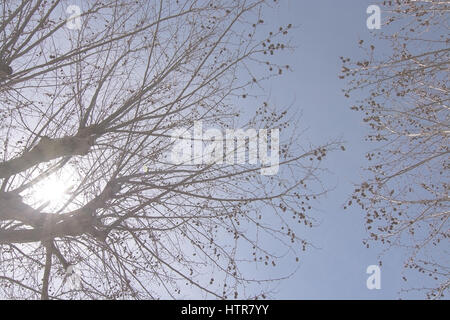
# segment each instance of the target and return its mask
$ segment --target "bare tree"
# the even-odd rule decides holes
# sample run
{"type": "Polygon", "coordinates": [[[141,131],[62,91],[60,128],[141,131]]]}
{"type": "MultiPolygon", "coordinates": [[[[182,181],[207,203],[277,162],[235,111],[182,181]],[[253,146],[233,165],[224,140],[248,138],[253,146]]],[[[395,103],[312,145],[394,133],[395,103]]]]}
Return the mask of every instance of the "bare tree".
{"type": "MultiPolygon", "coordinates": [[[[290,46],[286,38],[290,25],[278,26],[268,34],[259,30],[265,25],[260,13],[277,1],[246,0],[226,1],[193,0],[187,1],[86,1],[78,14],[68,1],[26,1],[19,2],[2,1],[0,60],[5,71],[1,76],[0,150],[0,296],[8,298],[43,298],[128,299],[179,298],[193,293],[215,298],[265,297],[265,282],[273,279],[251,277],[256,264],[272,268],[281,258],[294,262],[309,243],[298,234],[297,222],[310,228],[315,220],[307,214],[314,199],[325,191],[318,178],[320,161],[338,142],[316,147],[302,147],[285,109],[279,110],[253,92],[261,92],[264,80],[280,74],[290,67],[274,64],[269,57],[290,46]],[[282,130],[279,152],[280,168],[276,175],[261,175],[259,167],[249,163],[173,163],[171,156],[175,142],[170,132],[183,129],[190,130],[201,120],[204,127],[282,130]]],[[[275,145],[274,135],[265,136],[267,146],[275,145]]]]}
{"type": "MultiPolygon", "coordinates": [[[[369,93],[368,98],[351,108],[364,113],[364,121],[373,129],[367,140],[379,142],[379,148],[367,154],[367,159],[374,164],[369,167],[368,180],[357,187],[349,204],[355,201],[367,212],[367,228],[370,233],[370,239],[380,241],[390,246],[400,246],[408,249],[409,257],[405,264],[406,269],[414,269],[429,276],[432,284],[406,290],[426,290],[428,298],[442,298],[450,285],[450,279],[448,255],[449,227],[449,136],[450,132],[449,91],[449,76],[450,51],[448,34],[450,5],[448,1],[384,1],[383,14],[388,16],[379,36],[379,42],[391,46],[392,50],[389,55],[379,53],[374,43],[366,47],[363,40],[359,41],[369,59],[353,63],[347,58],[342,58],[343,66],[341,78],[350,78],[350,88],[345,93],[348,97],[351,92],[359,88],[369,93]]],[[[407,281],[407,271],[403,279],[407,281]]]]}

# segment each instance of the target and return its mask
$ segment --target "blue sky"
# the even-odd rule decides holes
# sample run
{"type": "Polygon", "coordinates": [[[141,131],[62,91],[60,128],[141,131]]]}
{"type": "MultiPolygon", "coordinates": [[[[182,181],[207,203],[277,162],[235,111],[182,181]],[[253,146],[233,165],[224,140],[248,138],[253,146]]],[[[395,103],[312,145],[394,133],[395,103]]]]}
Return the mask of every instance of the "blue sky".
{"type": "MultiPolygon", "coordinates": [[[[341,91],[346,82],[337,78],[341,67],[339,56],[357,57],[362,54],[358,47],[358,40],[371,38],[370,31],[366,28],[367,7],[377,2],[362,0],[329,0],[311,1],[285,0],[283,5],[276,9],[265,13],[264,18],[270,27],[292,23],[296,28],[291,34],[293,44],[297,47],[295,51],[277,58],[284,63],[291,65],[294,71],[274,81],[269,85],[272,101],[278,105],[291,105],[302,112],[302,127],[307,128],[307,133],[301,137],[305,143],[323,143],[334,138],[342,138],[346,143],[347,152],[335,152],[330,155],[325,165],[333,173],[324,177],[328,186],[336,186],[319,204],[317,215],[321,222],[320,226],[308,232],[306,237],[321,249],[312,249],[304,255],[300,269],[292,278],[281,283],[273,297],[279,299],[390,299],[424,297],[410,293],[400,296],[399,291],[406,285],[401,278],[402,266],[405,256],[400,250],[391,250],[383,256],[383,265],[381,269],[381,290],[367,290],[366,281],[369,276],[366,272],[367,267],[380,261],[378,257],[384,248],[377,246],[367,249],[361,242],[367,235],[364,225],[364,212],[355,206],[346,210],[342,208],[354,188],[354,184],[360,182],[366,162],[363,154],[376,146],[365,143],[364,138],[368,131],[368,127],[364,126],[361,115],[349,109],[352,101],[344,97],[341,91]]],[[[420,284],[421,278],[411,278],[409,282],[416,281],[420,284]]]]}

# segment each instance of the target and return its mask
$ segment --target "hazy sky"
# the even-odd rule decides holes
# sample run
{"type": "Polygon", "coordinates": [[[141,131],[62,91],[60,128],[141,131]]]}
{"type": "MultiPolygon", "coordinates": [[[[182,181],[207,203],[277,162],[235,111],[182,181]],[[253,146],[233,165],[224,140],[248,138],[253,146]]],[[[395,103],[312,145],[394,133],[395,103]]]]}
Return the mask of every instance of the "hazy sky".
{"type": "MultiPolygon", "coordinates": [[[[381,272],[381,290],[367,290],[366,281],[369,276],[366,272],[367,266],[378,263],[378,254],[382,252],[382,247],[365,248],[361,242],[367,235],[364,224],[364,212],[355,206],[344,211],[343,206],[354,188],[353,184],[361,181],[362,168],[367,164],[364,154],[375,147],[364,142],[364,137],[368,132],[368,128],[362,124],[362,115],[349,109],[352,101],[344,97],[341,91],[346,82],[337,78],[341,67],[339,56],[356,57],[362,54],[358,46],[358,39],[370,39],[370,33],[366,26],[367,16],[366,7],[377,2],[364,0],[328,0],[312,1],[286,0],[285,5],[271,13],[267,12],[264,18],[269,26],[275,27],[291,23],[297,27],[291,34],[292,40],[297,47],[295,52],[278,57],[282,63],[291,65],[294,71],[272,82],[269,87],[272,101],[279,105],[292,105],[303,112],[302,127],[309,129],[301,138],[308,142],[322,143],[333,138],[341,138],[346,141],[346,152],[335,152],[329,155],[325,166],[329,168],[333,174],[325,176],[325,182],[336,188],[320,201],[319,211],[315,213],[322,222],[320,226],[307,232],[305,236],[321,249],[311,249],[303,257],[300,270],[289,280],[283,282],[277,288],[277,292],[273,297],[281,299],[346,299],[350,298],[371,299],[399,299],[399,291],[405,284],[401,278],[402,266],[405,256],[400,250],[391,250],[384,257],[381,272]]],[[[419,285],[424,279],[413,277],[406,283],[419,285]]],[[[409,293],[402,298],[422,297],[409,293]]]]}

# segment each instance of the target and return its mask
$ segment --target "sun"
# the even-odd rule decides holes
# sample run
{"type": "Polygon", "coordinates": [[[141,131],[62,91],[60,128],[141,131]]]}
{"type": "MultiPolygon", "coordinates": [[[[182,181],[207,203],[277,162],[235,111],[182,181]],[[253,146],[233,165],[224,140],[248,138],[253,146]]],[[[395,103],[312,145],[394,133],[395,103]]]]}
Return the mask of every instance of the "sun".
{"type": "Polygon", "coordinates": [[[70,166],[65,166],[65,167],[39,182],[32,188],[29,197],[34,206],[40,206],[45,205],[46,209],[50,208],[55,209],[64,205],[71,197],[71,193],[76,185],[77,179],[74,168],[70,166]]]}
{"type": "Polygon", "coordinates": [[[36,191],[35,196],[37,200],[45,201],[45,202],[49,201],[53,203],[63,201],[67,193],[66,189],[67,185],[65,185],[64,181],[54,178],[47,181],[36,191]]]}

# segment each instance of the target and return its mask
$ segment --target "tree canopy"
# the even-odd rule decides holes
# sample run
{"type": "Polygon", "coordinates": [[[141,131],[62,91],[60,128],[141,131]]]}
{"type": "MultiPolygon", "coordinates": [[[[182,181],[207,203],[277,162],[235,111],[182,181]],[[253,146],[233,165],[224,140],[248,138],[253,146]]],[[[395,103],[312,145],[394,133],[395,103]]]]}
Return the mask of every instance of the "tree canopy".
{"type": "Polygon", "coordinates": [[[366,45],[362,39],[360,43],[366,54],[366,59],[354,62],[349,58],[341,58],[343,65],[341,78],[349,79],[349,88],[344,92],[347,96],[361,88],[367,98],[354,105],[352,109],[364,113],[364,120],[372,130],[367,140],[378,142],[379,147],[365,155],[372,164],[368,169],[367,180],[357,187],[349,204],[358,203],[366,212],[366,224],[371,240],[380,241],[388,246],[406,248],[410,255],[405,264],[405,268],[415,270],[429,277],[433,285],[408,289],[426,290],[428,298],[441,298],[450,285],[450,277],[448,260],[449,220],[449,151],[449,73],[450,53],[448,33],[448,15],[450,8],[449,1],[384,1],[383,11],[387,18],[381,32],[377,32],[379,40],[366,45]],[[379,52],[377,44],[391,46],[390,52],[379,52]]]}
{"type": "Polygon", "coordinates": [[[70,1],[1,1],[1,31],[0,61],[12,70],[0,76],[0,296],[8,298],[82,299],[128,299],[181,298],[194,291],[211,298],[266,297],[264,282],[275,279],[252,277],[254,263],[273,268],[280,258],[295,262],[310,243],[298,233],[299,226],[312,227],[315,220],[307,214],[313,201],[325,191],[319,180],[321,160],[338,145],[337,141],[321,146],[301,146],[288,109],[276,107],[253,92],[264,88],[264,81],[281,74],[290,68],[271,61],[271,56],[290,47],[287,37],[291,24],[278,26],[268,33],[259,30],[265,25],[261,15],[262,9],[278,5],[275,0],[197,1],[85,1],[78,16],[67,20],[70,1]],[[269,130],[280,129],[279,170],[276,175],[261,175],[260,166],[249,163],[173,163],[170,154],[176,140],[171,134],[175,130],[191,131],[199,120],[206,127],[222,130],[238,128],[260,130],[268,147],[277,143],[269,130]]]}

